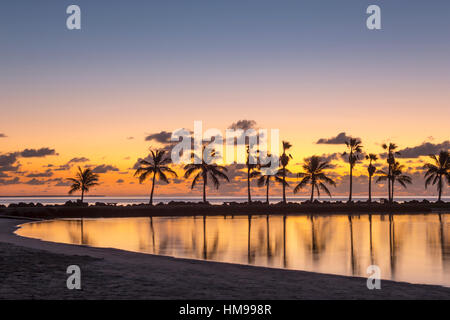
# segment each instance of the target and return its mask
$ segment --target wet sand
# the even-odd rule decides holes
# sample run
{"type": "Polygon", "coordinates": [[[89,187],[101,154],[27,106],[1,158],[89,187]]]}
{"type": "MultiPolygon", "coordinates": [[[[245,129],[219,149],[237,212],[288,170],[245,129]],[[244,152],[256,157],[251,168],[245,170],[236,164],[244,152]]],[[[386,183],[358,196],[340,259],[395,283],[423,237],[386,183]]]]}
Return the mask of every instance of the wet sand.
{"type": "Polygon", "coordinates": [[[450,299],[450,288],[427,285],[420,285],[381,280],[381,290],[367,290],[365,278],[341,276],[222,263],[191,260],[135,253],[114,249],[107,249],[47,242],[20,237],[13,233],[17,225],[29,221],[14,219],[0,219],[0,268],[2,275],[0,282],[0,299],[450,299]],[[81,268],[81,290],[68,290],[66,286],[67,275],[66,268],[74,263],[81,268]]]}

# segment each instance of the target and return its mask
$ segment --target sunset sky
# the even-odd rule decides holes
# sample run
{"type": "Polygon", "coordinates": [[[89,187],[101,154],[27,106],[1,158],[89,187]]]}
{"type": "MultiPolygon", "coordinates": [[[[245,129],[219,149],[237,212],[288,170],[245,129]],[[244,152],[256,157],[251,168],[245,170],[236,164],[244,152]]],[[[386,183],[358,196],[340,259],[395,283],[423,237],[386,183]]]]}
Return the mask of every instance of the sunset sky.
{"type": "MultiPolygon", "coordinates": [[[[425,190],[421,169],[427,154],[449,149],[450,89],[450,1],[444,0],[430,2],[409,0],[387,1],[366,0],[286,1],[247,0],[213,1],[30,1],[18,0],[0,4],[0,108],[0,195],[66,194],[68,189],[65,179],[73,174],[77,165],[90,166],[100,174],[101,185],[93,190],[92,194],[115,195],[143,195],[148,193],[150,184],[140,185],[133,175],[136,161],[147,156],[149,147],[166,147],[156,138],[179,128],[193,129],[194,120],[202,120],[204,129],[217,128],[224,131],[239,120],[252,120],[255,128],[280,129],[280,138],[293,144],[290,170],[300,172],[303,158],[315,154],[329,156],[336,167],[331,174],[339,175],[334,195],[345,195],[348,189],[347,164],[335,154],[346,150],[343,143],[316,143],[321,139],[351,136],[361,138],[366,153],[382,153],[381,143],[392,141],[399,145],[402,156],[399,160],[413,177],[415,183],[405,191],[398,188],[397,195],[436,195],[435,186],[425,190]],[[377,3],[382,9],[382,30],[371,31],[366,28],[366,7],[377,3]],[[81,30],[67,30],[66,25],[66,7],[75,3],[81,7],[81,30]]],[[[233,182],[210,195],[245,195],[245,184],[239,168],[231,167],[233,182]]],[[[200,195],[201,189],[189,190],[188,183],[180,179],[167,186],[157,186],[157,195],[200,195]]],[[[355,193],[361,195],[367,194],[366,162],[357,163],[355,193]]],[[[376,195],[384,195],[386,187],[381,186],[374,189],[376,195]]],[[[254,193],[263,193],[255,184],[254,193]]]]}

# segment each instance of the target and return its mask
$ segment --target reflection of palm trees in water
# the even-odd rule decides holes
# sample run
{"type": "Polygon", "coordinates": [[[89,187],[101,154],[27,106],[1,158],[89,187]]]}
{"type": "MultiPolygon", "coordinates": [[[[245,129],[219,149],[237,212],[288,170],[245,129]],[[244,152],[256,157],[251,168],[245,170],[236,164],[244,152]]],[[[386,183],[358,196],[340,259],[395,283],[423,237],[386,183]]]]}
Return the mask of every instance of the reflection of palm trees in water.
{"type": "Polygon", "coordinates": [[[329,229],[329,225],[327,220],[323,221],[316,221],[319,219],[312,214],[308,216],[310,223],[310,235],[299,231],[299,234],[303,235],[303,241],[305,244],[305,250],[311,254],[312,263],[315,265],[320,259],[330,239],[333,234],[329,229]]]}
{"type": "Polygon", "coordinates": [[[167,231],[162,230],[164,231],[159,232],[159,236],[158,247],[156,247],[156,233],[155,228],[153,222],[153,218],[149,216],[149,226],[150,232],[152,239],[152,253],[155,254],[166,254],[169,247],[169,243],[173,241],[173,238],[171,241],[171,235],[167,233],[167,231]]]}
{"type": "Polygon", "coordinates": [[[450,261],[449,257],[450,255],[448,250],[450,246],[447,246],[444,230],[445,223],[443,217],[443,215],[439,213],[438,216],[439,216],[440,232],[439,231],[440,236],[441,256],[443,268],[446,273],[447,271],[450,266],[450,261]]]}
{"type": "Polygon", "coordinates": [[[351,259],[351,263],[352,275],[355,275],[356,265],[356,261],[354,252],[353,239],[353,229],[352,216],[350,215],[348,215],[349,226],[350,234],[350,241],[351,259]]]}
{"type": "Polygon", "coordinates": [[[84,220],[82,217],[79,221],[80,227],[80,243],[78,244],[85,245],[93,245],[94,241],[91,240],[93,239],[90,239],[88,234],[85,231],[84,220]]]}
{"type": "Polygon", "coordinates": [[[248,242],[247,255],[248,263],[250,264],[254,262],[255,255],[253,251],[252,253],[251,246],[251,223],[252,219],[251,215],[248,215],[248,242]]]}
{"type": "Polygon", "coordinates": [[[206,216],[203,216],[203,243],[202,258],[205,260],[212,259],[217,253],[218,251],[218,247],[219,235],[217,231],[216,233],[212,247],[208,250],[207,242],[206,227],[206,216]]]}
{"type": "Polygon", "coordinates": [[[286,269],[287,265],[286,248],[286,221],[287,217],[285,214],[283,217],[283,265],[286,269]]]}
{"type": "Polygon", "coordinates": [[[269,263],[272,259],[272,250],[270,244],[270,234],[269,219],[269,215],[267,215],[266,220],[266,243],[267,259],[269,263]]]}
{"type": "Polygon", "coordinates": [[[314,220],[314,217],[311,213],[310,217],[311,225],[311,248],[313,259],[315,262],[318,258],[318,254],[317,256],[318,251],[317,248],[318,248],[317,244],[317,240],[316,236],[314,220]]]}
{"type": "Polygon", "coordinates": [[[373,247],[373,243],[372,220],[372,215],[370,212],[368,216],[369,218],[369,229],[370,247],[370,255],[371,265],[373,265],[375,264],[374,260],[373,247]]]}
{"type": "Polygon", "coordinates": [[[206,216],[203,216],[203,259],[207,259],[207,248],[206,231],[206,216]]]}
{"type": "Polygon", "coordinates": [[[80,223],[80,244],[84,245],[85,244],[84,239],[84,222],[83,218],[81,218],[80,223]]]}
{"type": "Polygon", "coordinates": [[[79,220],[72,220],[74,221],[69,221],[67,222],[69,225],[68,231],[68,235],[70,239],[70,243],[75,244],[81,244],[81,241],[79,233],[79,224],[80,224],[79,220]]]}
{"type": "Polygon", "coordinates": [[[395,277],[396,255],[395,249],[396,251],[395,240],[395,231],[394,216],[393,214],[389,214],[389,232],[390,252],[390,259],[391,277],[394,281],[395,277]]]}
{"type": "Polygon", "coordinates": [[[151,234],[152,238],[152,241],[153,253],[155,253],[155,235],[153,223],[152,217],[150,217],[150,222],[149,220],[151,234]]]}

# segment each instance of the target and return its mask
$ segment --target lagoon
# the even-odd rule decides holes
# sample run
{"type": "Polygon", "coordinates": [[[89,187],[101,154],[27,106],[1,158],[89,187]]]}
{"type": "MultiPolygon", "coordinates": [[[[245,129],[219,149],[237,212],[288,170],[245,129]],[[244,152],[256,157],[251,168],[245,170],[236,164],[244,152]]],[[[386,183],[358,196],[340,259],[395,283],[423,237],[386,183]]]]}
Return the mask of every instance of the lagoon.
{"type": "Polygon", "coordinates": [[[67,220],[52,220],[28,223],[21,226],[15,233],[21,236],[56,242],[122,249],[130,251],[192,259],[196,259],[327,273],[342,275],[367,277],[366,269],[370,265],[378,265],[381,270],[381,278],[390,280],[450,286],[450,214],[445,213],[437,214],[353,215],[284,215],[168,217],[79,219],[67,220]]]}

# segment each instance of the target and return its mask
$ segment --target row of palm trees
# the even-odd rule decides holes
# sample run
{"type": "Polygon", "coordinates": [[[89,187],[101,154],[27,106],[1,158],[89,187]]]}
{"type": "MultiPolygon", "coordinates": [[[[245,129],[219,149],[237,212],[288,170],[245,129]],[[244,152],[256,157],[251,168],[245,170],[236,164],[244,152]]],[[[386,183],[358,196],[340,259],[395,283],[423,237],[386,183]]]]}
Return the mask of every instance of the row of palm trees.
{"type": "MultiPolygon", "coordinates": [[[[377,170],[375,163],[380,158],[375,154],[370,153],[365,157],[369,162],[367,167],[369,182],[369,201],[372,201],[372,179],[377,172],[376,182],[387,182],[389,203],[394,201],[394,187],[396,182],[405,188],[412,183],[412,178],[403,172],[405,167],[398,162],[395,157],[399,154],[397,145],[391,143],[382,146],[386,152],[387,170],[377,170]]],[[[292,157],[288,150],[293,146],[288,142],[282,141],[282,153],[279,159],[280,167],[273,173],[261,169],[265,167],[270,167],[270,163],[266,165],[250,164],[249,148],[247,148],[247,159],[246,163],[248,198],[248,203],[252,202],[251,193],[251,180],[257,178],[257,186],[266,188],[266,202],[269,203],[269,192],[272,181],[282,185],[282,201],[286,204],[286,188],[289,184],[286,178],[291,173],[287,167],[292,157]]],[[[304,159],[301,172],[295,175],[300,180],[293,190],[295,194],[309,185],[311,189],[310,202],[314,201],[314,194],[320,196],[322,191],[331,197],[329,186],[336,186],[336,182],[327,175],[326,171],[332,169],[332,165],[327,160],[315,155],[304,159]]],[[[134,174],[141,184],[148,179],[152,180],[149,204],[153,205],[153,198],[155,186],[158,180],[168,183],[170,182],[168,176],[177,177],[177,173],[169,167],[171,161],[164,150],[150,150],[149,160],[141,160],[140,165],[134,174]]],[[[218,190],[221,180],[229,182],[228,171],[226,167],[213,163],[208,163],[203,160],[184,165],[184,178],[188,179],[192,177],[191,190],[201,181],[203,190],[203,202],[207,202],[206,192],[208,183],[212,182],[213,186],[218,190]]],[[[437,186],[438,194],[438,201],[441,201],[445,180],[450,186],[450,159],[448,151],[442,151],[437,155],[429,155],[433,162],[425,164],[425,187],[431,184],[437,186]]],[[[363,157],[363,147],[358,139],[351,138],[346,143],[346,150],[343,154],[349,165],[349,202],[352,202],[353,180],[353,172],[356,165],[363,157]]],[[[84,193],[89,191],[89,188],[98,184],[98,175],[93,173],[91,169],[82,169],[78,167],[77,177],[68,179],[73,183],[69,192],[81,191],[81,201],[83,201],[84,193]]],[[[214,150],[210,156],[214,157],[214,150]]]]}

